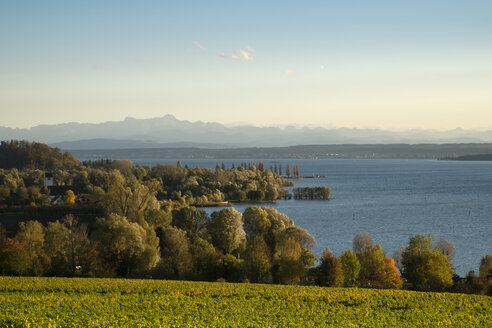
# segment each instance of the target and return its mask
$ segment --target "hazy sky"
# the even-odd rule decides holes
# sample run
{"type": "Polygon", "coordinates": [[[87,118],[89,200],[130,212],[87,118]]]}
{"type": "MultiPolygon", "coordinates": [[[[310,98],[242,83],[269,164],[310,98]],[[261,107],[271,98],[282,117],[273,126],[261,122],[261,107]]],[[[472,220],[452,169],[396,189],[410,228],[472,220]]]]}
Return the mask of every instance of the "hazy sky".
{"type": "Polygon", "coordinates": [[[314,124],[395,129],[420,128],[451,129],[459,126],[465,128],[492,128],[492,1],[461,0],[315,1],[87,1],[47,1],[0,0],[0,126],[21,127],[74,121],[97,122],[122,119],[126,117],[147,118],[173,114],[179,119],[225,122],[251,122],[264,125],[289,124],[314,124]]]}

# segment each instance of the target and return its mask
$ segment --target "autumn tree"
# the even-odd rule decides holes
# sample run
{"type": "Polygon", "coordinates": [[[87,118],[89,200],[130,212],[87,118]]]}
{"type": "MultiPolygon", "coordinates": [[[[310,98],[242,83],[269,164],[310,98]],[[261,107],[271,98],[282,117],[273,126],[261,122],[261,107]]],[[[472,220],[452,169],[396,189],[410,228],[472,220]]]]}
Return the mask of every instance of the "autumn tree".
{"type": "Polygon", "coordinates": [[[403,283],[394,264],[394,260],[386,256],[379,243],[372,247],[363,247],[363,251],[355,253],[360,263],[361,267],[358,280],[359,285],[363,287],[390,288],[402,288],[403,283]]]}
{"type": "Polygon", "coordinates": [[[73,191],[72,190],[68,190],[64,193],[63,200],[66,205],[74,205],[75,203],[75,195],[73,191]]]}
{"type": "Polygon", "coordinates": [[[417,235],[410,239],[408,246],[402,254],[402,276],[417,289],[422,290],[443,290],[452,285],[453,271],[449,257],[442,252],[434,243],[431,235],[427,236],[417,235]]]}
{"type": "Polygon", "coordinates": [[[19,230],[13,239],[7,239],[6,244],[3,250],[4,266],[7,272],[10,272],[19,275],[41,276],[46,271],[49,266],[50,259],[47,256],[44,249],[45,236],[43,226],[37,221],[29,221],[19,223],[19,230]]]}

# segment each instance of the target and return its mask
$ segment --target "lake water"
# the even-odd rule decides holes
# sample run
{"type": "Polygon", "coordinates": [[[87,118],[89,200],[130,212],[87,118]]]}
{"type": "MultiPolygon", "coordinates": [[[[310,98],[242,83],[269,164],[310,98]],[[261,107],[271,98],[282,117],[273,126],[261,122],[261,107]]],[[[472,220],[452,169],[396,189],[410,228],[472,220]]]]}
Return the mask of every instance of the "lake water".
{"type": "MultiPolygon", "coordinates": [[[[332,189],[330,201],[310,201],[280,200],[275,204],[268,205],[288,215],[296,225],[308,230],[316,239],[318,245],[313,252],[319,257],[327,246],[337,255],[352,247],[352,240],[355,234],[369,232],[377,243],[381,244],[385,252],[390,256],[402,246],[407,244],[410,237],[416,234],[432,235],[436,242],[442,238],[451,241],[457,249],[453,264],[458,274],[464,275],[471,270],[477,271],[482,256],[492,253],[492,162],[472,162],[425,160],[330,159],[242,160],[193,159],[182,160],[182,164],[190,167],[201,166],[215,169],[216,163],[224,161],[228,168],[233,163],[264,161],[267,168],[271,165],[281,163],[285,171],[285,164],[299,165],[301,175],[320,174],[327,178],[293,180],[296,186],[328,186],[332,189]]],[[[148,160],[132,160],[145,165],[154,165],[158,162],[176,164],[177,160],[148,160]]],[[[236,209],[242,212],[248,205],[235,205],[236,209]]]]}

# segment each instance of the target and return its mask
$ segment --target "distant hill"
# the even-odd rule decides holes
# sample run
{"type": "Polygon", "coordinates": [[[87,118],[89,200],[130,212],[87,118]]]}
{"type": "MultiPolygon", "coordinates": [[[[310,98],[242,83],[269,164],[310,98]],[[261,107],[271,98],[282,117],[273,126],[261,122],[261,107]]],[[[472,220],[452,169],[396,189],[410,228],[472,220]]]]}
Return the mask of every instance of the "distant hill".
{"type": "Polygon", "coordinates": [[[71,141],[66,141],[48,144],[52,147],[56,147],[61,149],[74,150],[78,150],[89,149],[93,150],[104,149],[136,149],[145,148],[143,149],[152,148],[209,148],[211,149],[224,148],[228,147],[225,145],[209,143],[187,142],[182,142],[160,143],[152,141],[126,140],[110,139],[96,138],[98,139],[91,139],[71,141]]]}
{"type": "Polygon", "coordinates": [[[478,154],[476,155],[469,155],[459,156],[455,158],[453,158],[454,160],[469,161],[492,161],[492,154],[478,154]]]}
{"type": "Polygon", "coordinates": [[[451,159],[465,155],[492,152],[492,143],[484,143],[482,144],[418,144],[414,145],[406,144],[374,144],[368,145],[364,144],[356,145],[352,144],[338,145],[302,145],[286,147],[259,147],[214,149],[192,148],[151,148],[117,149],[75,150],[70,150],[71,154],[80,159],[98,159],[102,158],[119,159],[165,158],[170,159],[201,158],[243,158],[247,159],[286,158],[410,158],[451,159]]]}
{"type": "Polygon", "coordinates": [[[386,144],[451,143],[477,143],[492,142],[492,130],[480,131],[457,129],[447,131],[413,130],[398,132],[374,129],[336,128],[312,127],[259,127],[248,125],[229,127],[218,123],[208,122],[179,120],[170,114],[159,118],[143,119],[127,118],[123,121],[94,124],[84,123],[68,123],[53,125],[41,125],[26,129],[14,129],[0,126],[0,140],[10,140],[14,139],[41,142],[64,149],[111,149],[134,148],[177,148],[186,147],[209,148],[266,147],[282,147],[294,145],[361,144],[386,144]]]}

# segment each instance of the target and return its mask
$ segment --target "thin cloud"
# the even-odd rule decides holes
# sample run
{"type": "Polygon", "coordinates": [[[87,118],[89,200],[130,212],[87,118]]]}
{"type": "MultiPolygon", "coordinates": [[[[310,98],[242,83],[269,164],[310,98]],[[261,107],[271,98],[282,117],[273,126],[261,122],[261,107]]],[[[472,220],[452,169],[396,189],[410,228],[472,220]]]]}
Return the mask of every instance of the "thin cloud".
{"type": "Polygon", "coordinates": [[[238,57],[247,61],[253,61],[254,59],[247,51],[243,50],[236,50],[235,52],[238,57]]]}
{"type": "Polygon", "coordinates": [[[285,74],[289,76],[291,76],[295,73],[293,71],[287,68],[285,68],[284,71],[285,74]]]}
{"type": "Polygon", "coordinates": [[[203,46],[197,41],[192,42],[203,52],[205,52],[208,50],[203,46]]]}
{"type": "Polygon", "coordinates": [[[324,65],[320,65],[320,69],[323,70],[325,69],[325,66],[324,65]]]}
{"type": "Polygon", "coordinates": [[[252,55],[255,51],[254,49],[249,46],[246,46],[246,50],[240,49],[234,50],[234,52],[233,53],[229,55],[224,52],[219,53],[218,56],[225,59],[230,58],[236,60],[254,61],[255,59],[252,55]]]}

